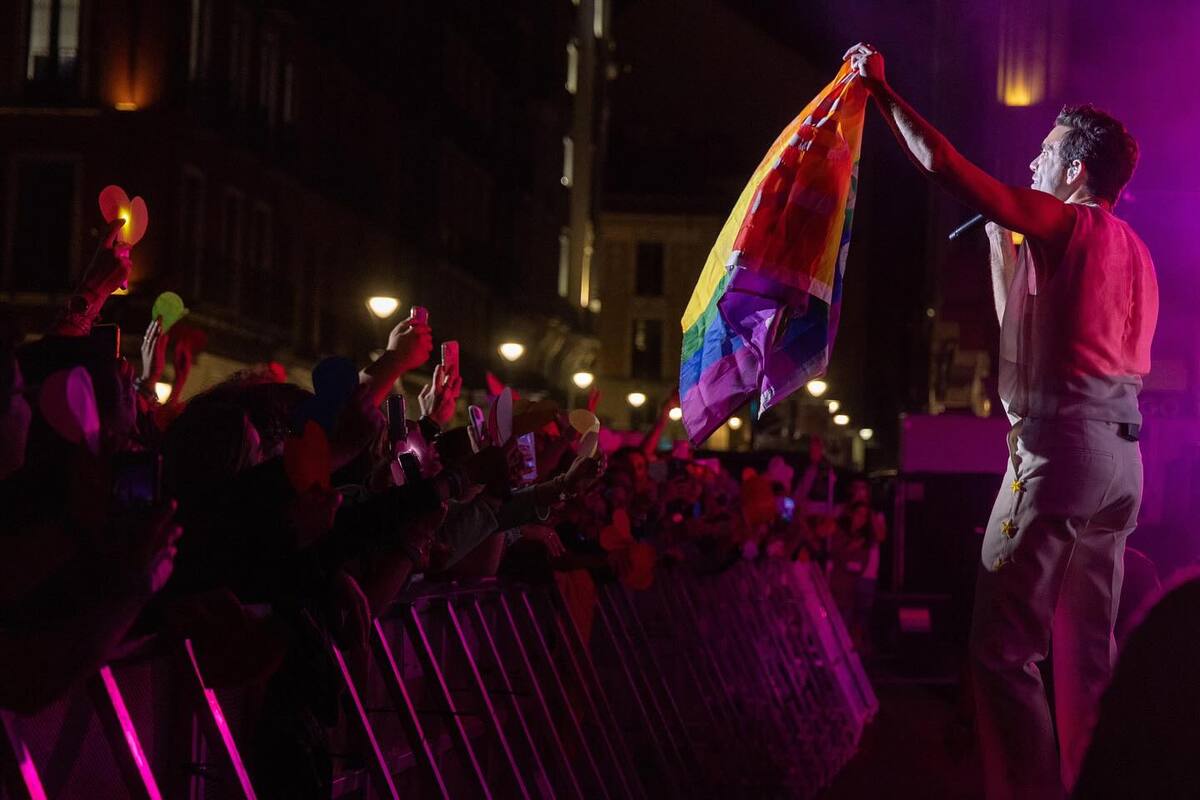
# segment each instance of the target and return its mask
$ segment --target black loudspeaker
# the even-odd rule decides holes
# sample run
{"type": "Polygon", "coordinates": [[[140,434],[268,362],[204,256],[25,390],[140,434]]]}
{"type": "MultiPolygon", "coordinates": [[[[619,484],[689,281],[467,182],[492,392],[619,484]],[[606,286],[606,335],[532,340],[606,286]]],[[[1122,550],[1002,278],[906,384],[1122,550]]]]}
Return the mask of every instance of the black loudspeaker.
{"type": "Polygon", "coordinates": [[[902,527],[892,539],[893,546],[902,548],[902,554],[891,553],[893,590],[908,594],[948,595],[952,629],[968,625],[982,539],[1003,476],[996,474],[908,474],[897,481],[897,509],[902,515],[902,527]]]}

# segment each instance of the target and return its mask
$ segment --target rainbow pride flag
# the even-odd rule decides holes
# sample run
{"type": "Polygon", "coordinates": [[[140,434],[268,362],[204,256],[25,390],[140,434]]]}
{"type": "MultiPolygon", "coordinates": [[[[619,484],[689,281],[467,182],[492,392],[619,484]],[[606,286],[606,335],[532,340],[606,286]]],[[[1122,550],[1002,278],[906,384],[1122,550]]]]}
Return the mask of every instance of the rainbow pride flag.
{"type": "Polygon", "coordinates": [[[857,180],[857,173],[867,91],[846,63],[833,81],[785,128],[760,163],[739,198],[711,250],[682,319],[683,337],[680,377],[680,393],[684,424],[693,443],[702,443],[740,407],[757,395],[761,414],[827,369],[837,328],[857,180]]]}

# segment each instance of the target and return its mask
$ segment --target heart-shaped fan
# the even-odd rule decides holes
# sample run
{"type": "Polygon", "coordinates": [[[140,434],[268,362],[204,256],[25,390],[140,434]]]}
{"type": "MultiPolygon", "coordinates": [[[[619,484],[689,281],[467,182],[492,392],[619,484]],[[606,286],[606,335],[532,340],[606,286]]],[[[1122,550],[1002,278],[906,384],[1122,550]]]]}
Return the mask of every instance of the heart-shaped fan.
{"type": "Polygon", "coordinates": [[[116,241],[132,246],[137,244],[144,237],[148,224],[148,210],[145,201],[140,197],[136,197],[131,200],[121,186],[109,185],[102,190],[98,198],[101,213],[106,222],[111,223],[118,219],[124,219],[124,224],[116,231],[116,241]]]}

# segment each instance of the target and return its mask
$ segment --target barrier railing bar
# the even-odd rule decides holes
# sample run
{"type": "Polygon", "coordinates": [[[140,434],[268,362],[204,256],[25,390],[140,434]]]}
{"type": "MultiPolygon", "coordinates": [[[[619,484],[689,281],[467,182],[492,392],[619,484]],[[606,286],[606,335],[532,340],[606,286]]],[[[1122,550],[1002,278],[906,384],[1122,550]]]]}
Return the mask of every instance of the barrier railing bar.
{"type": "Polygon", "coordinates": [[[336,644],[330,643],[330,652],[340,673],[354,712],[350,717],[352,723],[358,727],[361,739],[369,747],[369,752],[365,754],[374,787],[378,793],[399,800],[399,795],[373,729],[356,687],[343,653],[336,644]]]}
{"type": "Polygon", "coordinates": [[[528,592],[521,592],[521,601],[554,685],[563,703],[563,709],[578,738],[579,744],[596,779],[596,786],[603,797],[608,798],[609,794],[604,775],[600,770],[589,742],[583,731],[581,724],[572,702],[532,606],[528,592]]]}
{"type": "Polygon", "coordinates": [[[479,788],[483,796],[488,798],[492,797],[488,781],[484,775],[461,716],[457,715],[458,710],[423,624],[416,606],[411,604],[404,609],[403,621],[410,638],[414,644],[417,657],[428,683],[432,683],[449,714],[445,718],[449,720],[449,725],[457,740],[462,753],[475,777],[479,788]]]}
{"type": "Polygon", "coordinates": [[[682,784],[689,773],[685,758],[648,677],[637,655],[637,649],[629,632],[622,614],[611,594],[622,591],[619,587],[611,585],[601,590],[599,607],[603,608],[607,604],[616,623],[616,630],[619,634],[623,647],[633,665],[633,672],[643,689],[676,763],[677,770],[677,783],[682,784]]]}
{"type": "Polygon", "coordinates": [[[432,744],[425,731],[399,668],[381,621],[374,620],[371,640],[384,684],[404,728],[417,762],[431,784],[444,800],[449,800],[450,795],[440,771],[432,744]]]}
{"type": "Polygon", "coordinates": [[[223,764],[233,776],[240,790],[240,796],[248,800],[255,800],[256,795],[236,744],[215,691],[207,686],[195,654],[194,646],[190,638],[183,641],[183,665],[185,672],[184,684],[192,695],[201,727],[210,746],[216,750],[223,764]]]}
{"type": "Polygon", "coordinates": [[[676,702],[674,695],[665,679],[661,666],[654,652],[652,643],[647,635],[640,615],[627,590],[615,588],[614,593],[626,607],[631,621],[632,634],[640,638],[642,651],[648,661],[649,667],[646,671],[654,676],[661,691],[666,700],[666,708],[669,715],[678,727],[682,744],[681,754],[690,760],[690,766],[698,769],[701,765],[698,758],[686,724],[676,702]]]}
{"type": "Polygon", "coordinates": [[[0,725],[3,729],[0,738],[0,766],[7,791],[13,800],[46,800],[47,797],[36,766],[25,742],[11,716],[8,712],[0,711],[0,725]]]}
{"type": "Polygon", "coordinates": [[[498,594],[497,600],[511,634],[527,676],[533,689],[551,737],[561,758],[562,766],[577,796],[581,798],[585,796],[566,750],[544,693],[537,679],[529,656],[510,606],[504,594],[498,594]]]}
{"type": "Polygon", "coordinates": [[[624,788],[631,797],[646,797],[645,790],[638,776],[634,759],[595,666],[589,649],[584,643],[576,621],[568,608],[559,588],[556,584],[548,592],[549,599],[556,612],[556,620],[560,633],[567,645],[572,663],[582,684],[590,683],[594,690],[594,695],[589,692],[586,697],[593,713],[601,725],[613,761],[622,777],[624,788]],[[613,740],[619,745],[620,753],[616,753],[613,740]]]}
{"type": "Polygon", "coordinates": [[[491,658],[503,688],[490,690],[492,694],[508,698],[508,707],[516,720],[534,764],[536,772],[534,783],[545,798],[549,792],[547,800],[551,800],[554,796],[550,780],[541,757],[540,750],[533,738],[518,698],[531,696],[532,692],[517,692],[501,656],[485,613],[477,597],[470,601],[478,633],[486,647],[486,652],[491,658]]]}
{"type": "Polygon", "coordinates": [[[87,683],[87,693],[105,733],[106,738],[130,795],[137,800],[161,800],[162,794],[147,759],[137,731],[115,678],[111,666],[105,665],[87,683]]]}
{"type": "Polygon", "coordinates": [[[699,622],[694,605],[686,589],[680,584],[682,580],[672,575],[667,584],[672,587],[672,591],[681,610],[681,615],[688,625],[697,644],[697,648],[704,657],[701,662],[711,672],[710,679],[717,691],[716,695],[729,723],[739,730],[744,736],[748,734],[743,716],[739,714],[731,692],[731,685],[723,673],[707,638],[706,632],[699,622]]]}
{"type": "Polygon", "coordinates": [[[445,609],[452,630],[459,644],[471,677],[474,683],[479,701],[482,703],[496,739],[510,768],[520,796],[527,800],[530,796],[520,769],[515,759],[499,717],[494,707],[470,648],[467,639],[452,601],[446,600],[445,609]]]}
{"type": "Polygon", "coordinates": [[[601,738],[610,763],[616,773],[626,797],[634,796],[626,774],[626,765],[618,755],[610,736],[606,717],[602,715],[589,686],[589,677],[582,669],[575,651],[575,644],[562,620],[563,615],[570,617],[565,608],[554,602],[558,595],[557,587],[547,592],[547,599],[558,640],[562,645],[572,672],[583,694],[587,709],[601,738]]]}
{"type": "Polygon", "coordinates": [[[664,777],[675,787],[676,782],[672,775],[673,769],[648,710],[637,685],[632,671],[625,657],[619,640],[602,602],[598,602],[596,606],[597,617],[612,648],[614,657],[621,668],[621,673],[625,678],[629,694],[634,698],[636,707],[644,724],[643,729],[653,748],[658,761],[663,770],[664,777]]]}

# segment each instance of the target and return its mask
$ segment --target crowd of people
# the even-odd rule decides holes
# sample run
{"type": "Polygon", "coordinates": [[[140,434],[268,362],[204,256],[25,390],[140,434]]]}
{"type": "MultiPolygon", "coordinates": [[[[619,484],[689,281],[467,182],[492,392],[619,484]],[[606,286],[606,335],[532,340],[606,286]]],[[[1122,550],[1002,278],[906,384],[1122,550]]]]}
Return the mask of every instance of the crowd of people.
{"type": "Polygon", "coordinates": [[[620,580],[635,588],[652,584],[655,569],[680,560],[714,571],[746,558],[789,558],[821,562],[851,628],[860,634],[876,576],[883,521],[870,508],[867,482],[851,479],[844,503],[835,494],[836,475],[813,438],[809,464],[795,477],[783,462],[734,478],[714,459],[695,459],[684,442],[665,452],[658,449],[674,397],[649,432],[618,447],[547,402],[515,401],[507,441],[487,429],[508,422],[474,419],[461,404],[462,379],[445,357],[416,399],[420,418],[410,422],[394,397],[403,375],[425,368],[433,353],[433,330],[419,309],[394,327],[380,356],[361,369],[347,358],[329,357],[313,368],[313,392],[291,382],[277,364],[246,370],[181,401],[198,334],[156,316],[142,337],[140,367],[121,356],[119,331],[98,322],[107,298],[130,277],[129,247],[117,243],[101,249],[51,330],[38,337],[7,329],[0,338],[0,484],[6,520],[0,539],[0,708],[35,713],[66,693],[134,640],[148,636],[192,640],[213,685],[256,685],[264,698],[245,753],[256,783],[267,796],[327,796],[332,773],[327,734],[337,720],[339,686],[327,657],[330,640],[351,652],[366,650],[371,620],[397,600],[411,582],[509,575],[528,581],[558,581],[574,613],[586,618],[592,582],[620,580]],[[154,390],[173,351],[176,384],[164,402],[154,390]],[[532,440],[536,469],[519,443],[532,440]]]}

